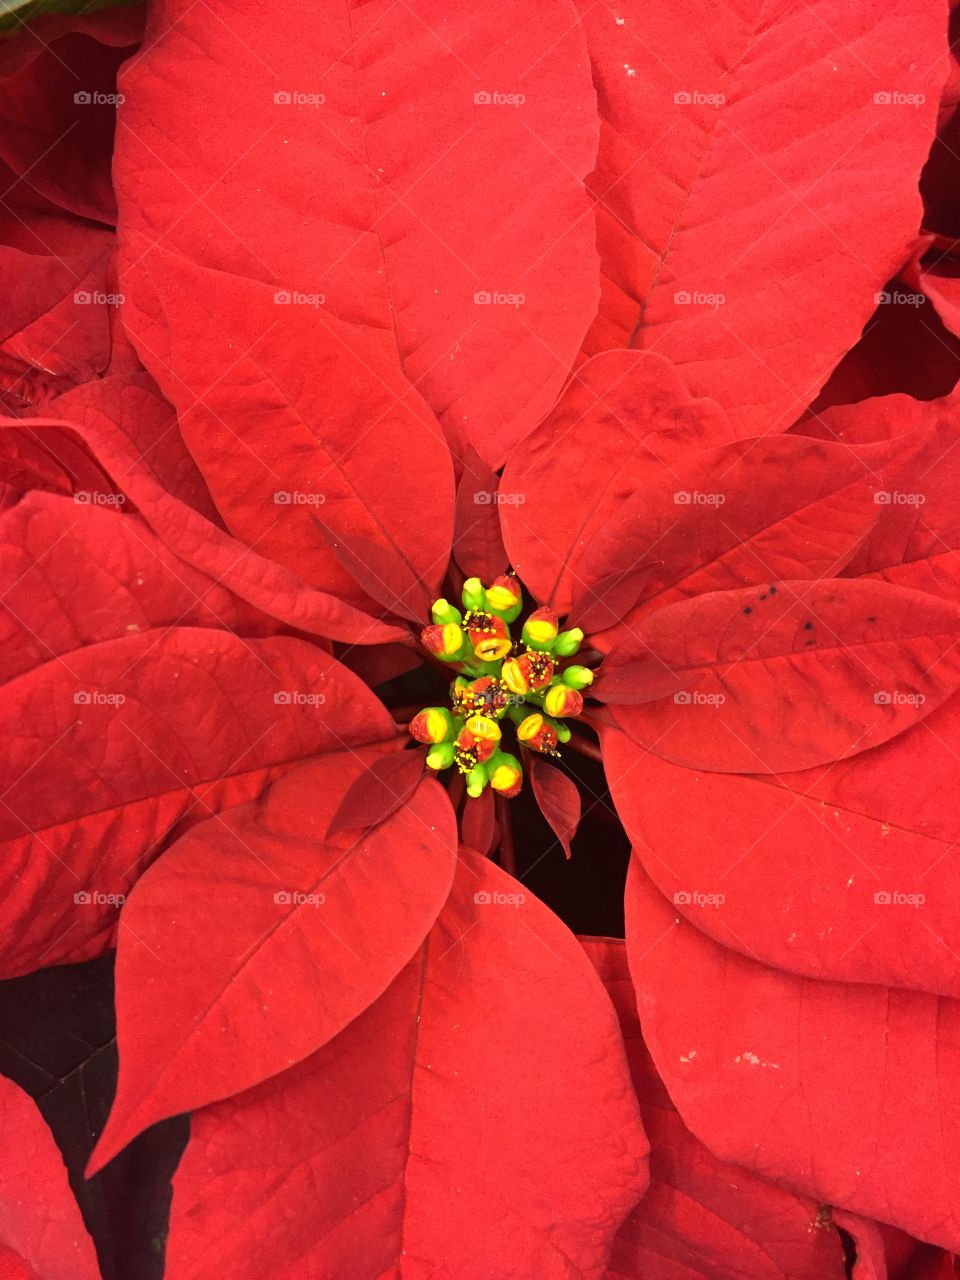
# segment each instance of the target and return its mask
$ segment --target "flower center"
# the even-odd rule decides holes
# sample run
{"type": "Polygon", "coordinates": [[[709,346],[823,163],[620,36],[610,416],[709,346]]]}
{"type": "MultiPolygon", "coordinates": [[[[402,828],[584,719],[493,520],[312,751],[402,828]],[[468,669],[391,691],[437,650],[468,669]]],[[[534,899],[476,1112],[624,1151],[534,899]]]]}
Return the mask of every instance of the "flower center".
{"type": "Polygon", "coordinates": [[[557,615],[549,608],[536,608],[522,624],[519,641],[514,640],[510,628],[524,609],[517,577],[502,574],[487,588],[476,578],[467,579],[462,592],[463,612],[444,598],[434,602],[431,623],[420,634],[424,649],[457,672],[450,689],[450,707],[425,707],[409,724],[413,738],[430,746],[426,764],[436,772],[455,766],[466,777],[468,794],[477,797],[488,786],[501,795],[514,797],[522,787],[523,771],[518,757],[503,749],[503,728],[512,728],[520,745],[543,754],[559,755],[559,746],[572,736],[564,721],[583,712],[583,690],[593,682],[593,674],[587,667],[567,662],[578,652],[584,636],[579,627],[560,631],[557,615]]]}

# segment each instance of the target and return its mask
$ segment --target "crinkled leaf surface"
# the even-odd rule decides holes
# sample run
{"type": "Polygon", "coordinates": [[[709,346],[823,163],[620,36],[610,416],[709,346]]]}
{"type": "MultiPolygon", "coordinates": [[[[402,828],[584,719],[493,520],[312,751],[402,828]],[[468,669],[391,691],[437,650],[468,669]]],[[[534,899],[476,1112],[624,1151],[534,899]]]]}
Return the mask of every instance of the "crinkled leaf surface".
{"type": "Polygon", "coordinates": [[[427,779],[407,804],[372,832],[330,838],[325,833],[339,796],[379,754],[371,750],[333,753],[288,773],[258,801],[198,823],[148,871],[122,912],[116,973],[120,1078],[112,1115],[92,1163],[97,1169],[138,1132],[160,1119],[239,1093],[305,1058],[333,1038],[380,995],[421,944],[449,893],[457,847],[456,820],[438,783],[427,779]],[[197,936],[208,940],[199,957],[192,942],[197,936]]]}
{"type": "MultiPolygon", "coordinates": [[[[573,4],[563,0],[538,11],[517,0],[495,10],[475,2],[452,9],[436,0],[361,5],[343,0],[318,10],[303,0],[267,12],[249,0],[236,0],[216,12],[171,0],[152,10],[152,30],[164,34],[126,74],[116,177],[123,211],[121,236],[144,235],[143,250],[126,240],[129,261],[155,272],[154,241],[219,271],[261,280],[289,296],[288,310],[318,309],[343,341],[376,368],[381,357],[398,363],[438,416],[455,448],[468,440],[494,465],[551,407],[597,304],[595,232],[582,180],[595,161],[598,126],[586,46],[573,4]],[[197,136],[195,108],[198,93],[218,126],[197,136]]],[[[125,276],[140,315],[134,322],[144,361],[162,384],[163,337],[154,339],[147,287],[125,276]]],[[[238,318],[226,294],[215,291],[220,359],[207,365],[211,375],[230,367],[238,318]]],[[[176,329],[195,298],[166,304],[166,322],[176,329]]]]}
{"type": "Polygon", "coordinates": [[[678,363],[695,393],[720,400],[741,437],[784,429],[802,413],[841,356],[855,343],[874,306],[874,295],[908,258],[922,216],[917,182],[932,141],[941,86],[949,70],[944,6],[895,0],[879,13],[870,0],[858,0],[839,9],[828,0],[797,6],[788,0],[712,6],[706,14],[696,5],[631,0],[615,9],[580,1],[603,121],[600,155],[590,188],[599,203],[598,232],[604,287],[601,314],[586,343],[589,352],[625,345],[649,346],[678,363]]]}
{"type": "Polygon", "coordinates": [[[272,286],[195,266],[181,257],[155,250],[150,259],[159,274],[159,300],[170,320],[168,357],[155,376],[166,395],[180,410],[180,428],[226,522],[235,534],[314,583],[363,604],[372,598],[391,611],[418,621],[427,613],[449,559],[454,507],[454,477],[449,452],[433,414],[367,330],[353,336],[343,322],[306,306],[277,304],[272,286]],[[231,343],[223,343],[224,314],[229,314],[231,343]]]}
{"type": "Polygon", "coordinates": [[[307,754],[393,736],[393,720],[357,678],[317,647],[295,639],[244,640],[220,630],[182,627],[102,642],[51,660],[5,685],[0,698],[4,738],[2,836],[9,883],[2,905],[3,977],[51,964],[89,958],[109,945],[116,929],[118,901],[168,842],[175,828],[256,796],[278,773],[307,754]]]}
{"type": "Polygon", "coordinates": [[[643,1041],[623,940],[584,937],[583,944],[603,980],[619,1016],[646,1132],[650,1141],[651,1188],[625,1221],[615,1242],[605,1280],[793,1280],[843,1280],[845,1273],[842,1244],[828,1217],[812,1199],[797,1197],[738,1167],[716,1160],[684,1125],[654,1067],[643,1041]]]}
{"type": "Polygon", "coordinates": [[[899,1226],[914,1235],[956,1250],[960,1241],[956,1164],[951,1155],[958,1138],[958,1002],[920,992],[895,990],[879,985],[819,981],[778,971],[721,946],[676,913],[633,858],[627,889],[627,947],[645,1042],[683,1120],[716,1157],[739,1164],[800,1193],[899,1226]]]}
{"type": "Polygon", "coordinates": [[[960,997],[960,935],[955,906],[960,889],[953,851],[960,832],[955,798],[960,769],[956,748],[960,726],[960,704],[955,696],[940,710],[888,744],[839,763],[791,775],[732,775],[681,768],[644,751],[616,730],[603,732],[604,762],[616,808],[647,874],[681,915],[718,942],[742,954],[801,976],[876,983],[960,997]]]}
{"type": "Polygon", "coordinates": [[[16,1280],[97,1280],[100,1275],[93,1246],[87,1234],[67,1180],[66,1168],[51,1134],[32,1099],[9,1080],[0,1077],[0,1132],[3,1154],[0,1164],[0,1243],[5,1251],[0,1261],[0,1272],[16,1280]]]}
{"type": "Polygon", "coordinates": [[[420,953],[375,1004],[316,1056],[249,1093],[195,1114],[189,1146],[176,1176],[168,1253],[168,1280],[184,1280],[220,1269],[240,1280],[260,1280],[267,1270],[298,1280],[324,1273],[368,1280],[387,1277],[486,1280],[491,1276],[602,1277],[615,1229],[646,1186],[646,1150],[616,1016],[579,943],[552,914],[488,860],[463,850],[453,892],[420,953]]]}
{"type": "Polygon", "coordinates": [[[651,660],[690,685],[670,698],[617,710],[618,723],[640,744],[673,761],[693,768],[768,773],[805,768],[844,758],[889,740],[941,704],[960,682],[960,607],[926,593],[864,578],[784,582],[739,590],[714,592],[673,603],[637,621],[608,661],[651,660]]]}

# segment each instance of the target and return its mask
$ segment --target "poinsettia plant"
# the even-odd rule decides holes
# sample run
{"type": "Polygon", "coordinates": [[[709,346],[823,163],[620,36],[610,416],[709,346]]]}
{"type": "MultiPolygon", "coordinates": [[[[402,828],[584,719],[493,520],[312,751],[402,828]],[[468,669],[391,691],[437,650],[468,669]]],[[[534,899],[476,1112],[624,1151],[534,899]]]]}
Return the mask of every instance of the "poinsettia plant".
{"type": "Polygon", "coordinates": [[[526,1277],[922,1280],[956,1273],[960,1122],[960,572],[958,82],[947,7],[923,0],[751,4],[707,12],[682,0],[445,6],[430,0],[263,4],[150,0],[149,6],[21,14],[0,44],[0,254],[5,890],[0,903],[0,1274],[21,1280],[526,1277]]]}

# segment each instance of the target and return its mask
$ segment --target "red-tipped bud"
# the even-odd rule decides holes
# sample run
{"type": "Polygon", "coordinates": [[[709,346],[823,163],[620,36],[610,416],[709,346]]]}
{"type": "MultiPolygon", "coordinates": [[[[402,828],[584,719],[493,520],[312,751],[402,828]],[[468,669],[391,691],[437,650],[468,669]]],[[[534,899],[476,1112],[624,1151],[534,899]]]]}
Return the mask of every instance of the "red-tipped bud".
{"type": "Polygon", "coordinates": [[[513,798],[519,793],[522,787],[523,779],[522,769],[518,760],[511,754],[498,751],[488,764],[487,769],[489,784],[493,790],[506,798],[513,798]]]}
{"type": "Polygon", "coordinates": [[[548,654],[534,650],[530,650],[516,659],[508,659],[503,665],[501,677],[510,692],[522,696],[532,691],[536,692],[548,687],[554,675],[554,663],[548,654]]]}
{"type": "Polygon", "coordinates": [[[454,721],[450,711],[441,707],[430,707],[422,710],[409,722],[408,731],[417,741],[427,744],[436,744],[444,741],[453,736],[454,721]]]}
{"type": "Polygon", "coordinates": [[[421,631],[420,642],[427,652],[444,661],[456,661],[463,645],[464,637],[460,626],[454,623],[427,626],[421,631]]]}
{"type": "Polygon", "coordinates": [[[464,625],[476,656],[484,661],[495,661],[504,658],[509,652],[512,646],[509,629],[505,621],[496,615],[483,610],[472,610],[464,617],[464,625]]]}
{"type": "Polygon", "coordinates": [[[463,772],[467,772],[476,764],[488,761],[497,749],[501,738],[501,730],[495,721],[485,716],[476,715],[471,717],[462,728],[456,739],[456,756],[458,765],[463,772]]]}
{"type": "Polygon", "coordinates": [[[556,754],[558,739],[556,730],[549,720],[539,713],[533,713],[525,718],[517,727],[517,737],[525,745],[534,750],[544,754],[556,754]]]}
{"type": "Polygon", "coordinates": [[[503,617],[506,622],[512,622],[519,614],[522,608],[522,596],[516,576],[510,574],[502,574],[496,578],[486,592],[486,602],[487,608],[503,617]]]}
{"type": "Polygon", "coordinates": [[[546,606],[533,611],[524,624],[522,634],[523,642],[529,647],[534,649],[545,650],[551,649],[559,633],[558,617],[555,612],[546,606]]]}
{"type": "Polygon", "coordinates": [[[584,704],[581,693],[563,683],[553,685],[548,689],[544,698],[544,709],[550,716],[560,718],[569,718],[579,716],[583,710],[584,704]]]}

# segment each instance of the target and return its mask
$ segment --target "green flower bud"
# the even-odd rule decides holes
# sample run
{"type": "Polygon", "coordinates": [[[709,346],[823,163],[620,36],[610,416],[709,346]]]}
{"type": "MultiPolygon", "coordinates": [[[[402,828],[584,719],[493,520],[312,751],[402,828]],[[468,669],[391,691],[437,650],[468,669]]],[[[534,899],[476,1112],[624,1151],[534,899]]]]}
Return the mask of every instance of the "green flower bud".
{"type": "Polygon", "coordinates": [[[559,633],[556,640],[553,651],[557,656],[564,657],[572,656],[578,652],[584,638],[584,632],[579,628],[573,628],[559,633]]]}
{"type": "Polygon", "coordinates": [[[466,776],[467,782],[466,789],[469,796],[473,798],[478,798],[484,790],[488,780],[487,766],[483,763],[477,763],[466,776]]]}
{"type": "Polygon", "coordinates": [[[486,611],[486,592],[479,578],[473,577],[465,581],[462,591],[462,600],[464,608],[468,610],[481,611],[486,611]]]}
{"type": "Polygon", "coordinates": [[[448,768],[453,764],[455,756],[455,743],[447,741],[437,744],[428,753],[426,759],[427,766],[433,770],[438,771],[448,768]]]}
{"type": "Polygon", "coordinates": [[[529,648],[542,651],[553,651],[558,635],[558,622],[556,613],[548,607],[540,607],[531,614],[523,625],[522,634],[523,641],[529,648]]]}
{"type": "Polygon", "coordinates": [[[440,626],[450,623],[458,625],[462,622],[462,613],[444,598],[440,598],[434,602],[431,611],[433,622],[440,626]]]}
{"type": "Polygon", "coordinates": [[[565,668],[561,674],[562,681],[569,687],[578,690],[586,689],[594,682],[594,672],[585,666],[575,664],[565,668]]]}

